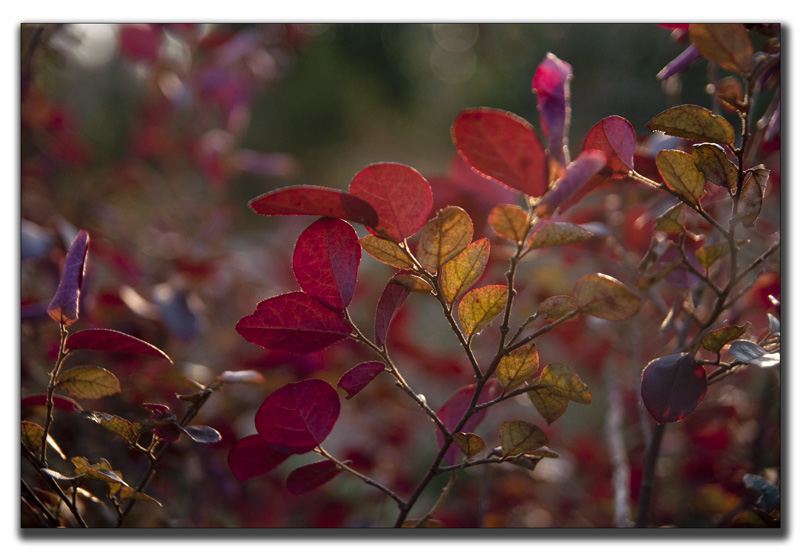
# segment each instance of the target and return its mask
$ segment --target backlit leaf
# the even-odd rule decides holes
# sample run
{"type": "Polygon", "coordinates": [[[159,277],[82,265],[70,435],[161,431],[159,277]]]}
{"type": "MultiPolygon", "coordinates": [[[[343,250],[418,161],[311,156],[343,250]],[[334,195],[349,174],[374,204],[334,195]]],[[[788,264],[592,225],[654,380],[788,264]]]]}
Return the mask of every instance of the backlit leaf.
{"type": "MultiPolygon", "coordinates": [[[[457,390],[436,413],[438,417],[449,431],[453,431],[468,409],[475,393],[476,385],[472,384],[457,390]]],[[[489,408],[485,408],[470,416],[469,420],[460,428],[460,432],[473,432],[485,416],[489,408]]],[[[460,452],[459,447],[451,447],[445,455],[444,460],[451,465],[455,464],[460,452]]],[[[484,385],[476,404],[482,403],[491,399],[492,391],[490,385],[484,385]]],[[[440,431],[436,432],[438,446],[442,446],[444,441],[440,431]]]]}
{"type": "Polygon", "coordinates": [[[537,309],[538,315],[543,316],[549,321],[554,321],[578,309],[574,297],[567,295],[557,295],[549,297],[540,303],[537,309]]]}
{"type": "Polygon", "coordinates": [[[537,449],[548,444],[549,442],[548,438],[542,429],[530,423],[523,421],[507,421],[502,424],[500,428],[500,438],[502,449],[504,456],[523,454],[537,449]]]}
{"type": "Polygon", "coordinates": [[[407,290],[413,293],[432,293],[432,288],[425,280],[418,276],[407,273],[398,273],[397,275],[393,276],[392,281],[403,287],[407,290]]]}
{"type": "Polygon", "coordinates": [[[484,238],[472,243],[454,258],[442,266],[440,274],[440,282],[444,299],[448,304],[452,304],[472,287],[482,275],[489,257],[490,244],[488,239],[484,238]]]}
{"type": "Polygon", "coordinates": [[[574,203],[569,200],[587,185],[594,185],[593,177],[606,165],[606,156],[602,151],[594,150],[585,150],[576,157],[566,168],[563,175],[553,185],[538,208],[537,213],[542,217],[547,217],[557,211],[563,211],[574,203]]]}
{"type": "Polygon", "coordinates": [[[527,212],[518,206],[507,204],[503,204],[494,206],[488,217],[489,223],[496,234],[517,243],[521,243],[527,234],[529,217],[527,212]]]}
{"type": "Polygon", "coordinates": [[[586,275],[579,279],[573,290],[573,296],[580,313],[612,321],[619,321],[629,318],[638,312],[640,304],[640,298],[623,284],[614,278],[604,274],[597,273],[586,275]]]}
{"type": "Polygon", "coordinates": [[[200,443],[215,443],[221,441],[222,437],[220,433],[215,429],[211,427],[203,425],[191,425],[179,428],[194,441],[200,443]]]}
{"type": "Polygon", "coordinates": [[[737,23],[710,23],[696,24],[689,24],[689,37],[691,41],[704,57],[717,63],[727,70],[749,76],[753,68],[753,61],[754,49],[747,30],[743,24],[737,23]]]}
{"type": "Polygon", "coordinates": [[[666,134],[691,140],[705,142],[709,142],[727,145],[733,144],[736,134],[730,123],[722,117],[714,114],[709,110],[703,107],[695,105],[681,105],[668,109],[657,115],[647,123],[646,127],[653,131],[662,131],[666,134]]]}
{"type": "Polygon", "coordinates": [[[395,242],[373,235],[367,235],[359,240],[361,247],[371,256],[377,260],[391,266],[403,269],[410,269],[414,267],[413,263],[409,259],[408,254],[395,242]]]}
{"type": "Polygon", "coordinates": [[[275,468],[292,455],[291,454],[281,453],[266,443],[259,435],[255,434],[242,438],[233,446],[228,455],[228,464],[234,475],[240,482],[258,476],[265,474],[275,468]]]}
{"type": "Polygon", "coordinates": [[[634,168],[634,153],[636,141],[635,132],[630,122],[620,116],[610,116],[602,120],[589,130],[583,146],[584,151],[592,149],[602,151],[606,158],[606,164],[611,170],[614,178],[621,178],[634,168]]]}
{"type": "Polygon", "coordinates": [[[352,330],[340,312],[334,312],[303,292],[294,292],[270,298],[259,303],[253,313],[242,318],[237,324],[236,331],[249,342],[268,349],[275,349],[300,354],[321,350],[349,336],[352,330]]]}
{"type": "MultiPolygon", "coordinates": [[[[82,407],[76,402],[70,398],[64,396],[54,395],[52,397],[53,407],[70,413],[75,413],[82,411],[82,407]]],[[[24,397],[21,400],[21,407],[47,406],[47,394],[38,394],[24,397]]]]}
{"type": "Polygon", "coordinates": [[[731,343],[729,350],[729,354],[734,358],[740,361],[763,368],[780,367],[780,352],[769,353],[764,348],[753,342],[742,340],[736,340],[731,343]]]}
{"type": "Polygon", "coordinates": [[[452,129],[453,140],[460,155],[479,173],[517,191],[533,197],[538,197],[544,194],[548,185],[546,156],[533,127],[525,120],[511,113],[495,109],[479,108],[462,111],[455,120],[452,129]]]}
{"type": "Polygon", "coordinates": [[[735,164],[729,160],[723,148],[719,145],[707,143],[693,145],[691,154],[697,167],[703,174],[707,180],[717,185],[730,189],[735,189],[738,181],[738,170],[735,164]]]}
{"type": "Polygon", "coordinates": [[[400,242],[407,237],[415,234],[427,221],[432,207],[432,194],[430,186],[425,178],[412,168],[401,164],[393,163],[377,163],[364,168],[354,177],[349,188],[350,194],[362,198],[373,206],[378,215],[379,222],[377,226],[369,227],[370,232],[395,242],[400,242]]]}
{"type": "Polygon", "coordinates": [[[158,505],[164,507],[161,503],[153,497],[141,492],[135,490],[135,489],[128,486],[120,486],[118,490],[120,500],[131,499],[135,500],[152,502],[158,505]]]}
{"type": "Polygon", "coordinates": [[[675,193],[690,203],[698,205],[705,192],[706,177],[697,168],[691,155],[677,150],[663,150],[658,153],[656,160],[656,165],[667,187],[675,193]]]}
{"type": "Polygon", "coordinates": [[[703,399],[707,389],[707,377],[704,367],[697,363],[692,355],[687,353],[681,353],[662,357],[651,361],[645,368],[642,375],[641,395],[645,406],[656,421],[662,423],[679,421],[694,410],[703,399]]]}
{"type": "Polygon", "coordinates": [[[763,194],[764,190],[757,177],[752,173],[748,173],[742,188],[739,200],[739,211],[743,225],[746,227],[753,227],[755,224],[761,212],[763,201],[763,194]]]}
{"type": "Polygon", "coordinates": [[[593,237],[593,233],[579,225],[565,222],[552,222],[541,227],[533,233],[528,242],[528,248],[532,249],[538,248],[567,245],[583,242],[593,237]]]}
{"type": "Polygon", "coordinates": [[[458,308],[458,314],[464,333],[468,338],[478,333],[488,326],[495,317],[504,311],[508,297],[508,288],[504,285],[491,285],[471,290],[465,294],[458,308]]]}
{"type": "Polygon", "coordinates": [[[364,388],[376,377],[387,368],[381,361],[371,361],[369,362],[364,362],[352,368],[342,375],[337,384],[337,386],[343,389],[347,394],[346,399],[350,399],[364,388]]]}
{"type": "Polygon", "coordinates": [[[349,305],[354,293],[358,269],[361,257],[361,248],[355,231],[348,223],[337,219],[323,218],[310,225],[299,237],[294,250],[293,259],[293,267],[296,279],[304,292],[330,308],[341,311],[349,305]]]}
{"type": "Polygon", "coordinates": [[[171,359],[167,354],[151,344],[125,333],[109,329],[87,329],[72,334],[67,338],[66,348],[70,350],[84,349],[152,356],[162,358],[172,363],[171,359]]]}
{"type": "Polygon", "coordinates": [[[390,280],[379,298],[375,316],[375,341],[378,346],[385,346],[386,340],[390,324],[395,315],[410,293],[408,289],[392,280],[390,280]]]}
{"type": "Polygon", "coordinates": [[[528,397],[535,408],[546,421],[550,425],[562,415],[567,410],[569,403],[569,399],[565,397],[552,393],[546,388],[540,388],[527,393],[528,397]]]}
{"type": "Polygon", "coordinates": [[[563,364],[550,364],[543,369],[541,376],[531,383],[532,391],[527,393],[534,406],[550,425],[566,411],[569,401],[584,404],[591,404],[593,397],[588,387],[572,369],[563,364]]]}
{"type": "Polygon", "coordinates": [[[540,113],[543,133],[548,138],[549,148],[549,155],[563,166],[567,164],[568,151],[567,146],[567,135],[570,118],[569,91],[569,84],[572,77],[572,69],[571,65],[561,60],[553,54],[548,52],[545,58],[538,66],[532,81],[532,90],[537,94],[537,106],[540,113]]]}
{"type": "Polygon", "coordinates": [[[28,421],[22,421],[21,426],[21,443],[31,451],[33,452],[37,452],[41,449],[42,441],[44,434],[44,429],[36,423],[28,421]]]}
{"type": "Polygon", "coordinates": [[[302,454],[310,451],[323,442],[331,431],[338,417],[340,410],[339,396],[335,389],[327,382],[317,379],[309,379],[294,383],[290,383],[278,389],[268,396],[257,411],[255,418],[256,429],[263,440],[277,450],[284,453],[302,454]]]}
{"type": "Polygon", "coordinates": [[[57,322],[68,326],[78,320],[80,293],[84,275],[89,243],[89,235],[85,230],[81,230],[73,241],[66,255],[63,273],[55,294],[48,306],[47,311],[51,318],[57,322]]]}
{"type": "Polygon", "coordinates": [[[441,266],[461,252],[472,241],[473,229],[472,219],[461,207],[449,206],[440,210],[436,217],[425,224],[421,230],[416,250],[416,256],[422,266],[432,273],[436,273],[441,266]]]}
{"type": "Polygon", "coordinates": [[[700,265],[705,269],[707,269],[716,261],[728,254],[729,246],[727,242],[719,242],[715,244],[702,247],[695,252],[695,256],[700,265]]]}
{"type": "Polygon", "coordinates": [[[118,416],[104,412],[94,411],[82,411],[80,415],[98,424],[121,437],[129,444],[134,442],[138,436],[131,422],[118,416]]]}
{"type": "Polygon", "coordinates": [[[737,339],[745,333],[751,324],[749,322],[741,326],[724,326],[709,333],[702,338],[701,343],[704,348],[713,353],[718,354],[725,345],[733,340],[737,339]]]}
{"type": "Polygon", "coordinates": [[[256,212],[263,215],[310,215],[324,217],[338,218],[363,224],[368,227],[374,227],[378,225],[378,215],[372,205],[363,199],[339,190],[315,186],[294,186],[273,191],[260,196],[250,201],[249,205],[256,212]]]}
{"type": "Polygon", "coordinates": [[[326,483],[341,473],[341,470],[335,462],[328,460],[324,460],[300,467],[294,470],[288,475],[286,483],[287,490],[294,496],[302,495],[326,483]]]}
{"type": "Polygon", "coordinates": [[[453,434],[453,441],[465,455],[469,459],[484,449],[486,445],[485,441],[479,436],[473,433],[458,432],[453,434]]]}
{"type": "Polygon", "coordinates": [[[528,344],[514,350],[507,355],[501,358],[496,371],[497,378],[503,388],[507,391],[511,390],[519,386],[538,372],[539,368],[539,361],[537,349],[535,344],[528,344]]]}
{"type": "Polygon", "coordinates": [[[121,477],[110,469],[110,467],[104,460],[97,464],[90,464],[88,460],[84,457],[73,457],[69,459],[74,465],[76,475],[84,475],[85,479],[97,480],[111,484],[127,485],[121,477]]]}
{"type": "Polygon", "coordinates": [[[655,230],[676,233],[681,233],[685,232],[685,204],[680,202],[671,207],[665,212],[655,219],[655,230]]]}
{"type": "Polygon", "coordinates": [[[69,394],[77,398],[96,399],[115,394],[121,391],[119,381],[116,376],[104,368],[88,365],[71,369],[64,372],[60,375],[57,384],[63,388],[69,394]]]}

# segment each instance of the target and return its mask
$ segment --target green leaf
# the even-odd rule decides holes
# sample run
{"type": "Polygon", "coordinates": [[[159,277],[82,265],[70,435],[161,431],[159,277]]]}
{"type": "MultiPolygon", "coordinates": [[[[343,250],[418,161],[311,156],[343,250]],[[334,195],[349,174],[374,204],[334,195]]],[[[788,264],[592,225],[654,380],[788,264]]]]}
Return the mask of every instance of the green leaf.
{"type": "Polygon", "coordinates": [[[535,408],[550,425],[562,415],[568,409],[569,399],[552,393],[548,388],[538,388],[527,393],[528,397],[535,408]]]}
{"type": "Polygon", "coordinates": [[[656,157],[656,166],[667,187],[680,197],[695,205],[700,205],[700,199],[704,196],[706,179],[702,172],[697,168],[691,155],[677,150],[661,150],[656,157]]]}
{"type": "Polygon", "coordinates": [[[734,129],[727,120],[720,116],[715,115],[708,109],[695,105],[682,105],[667,109],[649,121],[646,126],[653,131],[662,131],[666,134],[691,140],[716,143],[727,145],[733,144],[736,135],[734,129]]]}
{"type": "Polygon", "coordinates": [[[405,250],[402,249],[397,243],[372,235],[367,235],[359,240],[360,245],[370,256],[383,263],[391,266],[403,269],[413,269],[414,266],[405,250]]]}
{"type": "Polygon", "coordinates": [[[655,230],[674,233],[685,233],[685,204],[680,202],[671,207],[665,212],[655,219],[655,230]]]}
{"type": "Polygon", "coordinates": [[[579,279],[573,290],[573,297],[580,313],[612,321],[619,321],[629,318],[638,312],[640,304],[640,298],[623,284],[614,278],[604,274],[597,273],[585,276],[579,279]]]}
{"type": "Polygon", "coordinates": [[[707,143],[693,145],[691,154],[697,167],[704,175],[707,180],[717,185],[730,189],[735,189],[738,181],[738,170],[735,164],[728,159],[725,151],[722,147],[715,144],[707,143]]]}
{"type": "Polygon", "coordinates": [[[538,316],[544,316],[547,321],[554,321],[568,314],[577,310],[577,306],[573,297],[568,295],[558,295],[549,297],[540,303],[537,310],[538,316]]]}
{"type": "Polygon", "coordinates": [[[726,344],[742,336],[748,329],[751,323],[747,322],[744,326],[725,326],[709,333],[702,338],[701,345],[707,350],[717,355],[726,344]]]}
{"type": "Polygon", "coordinates": [[[518,206],[509,204],[503,204],[494,206],[491,211],[488,219],[489,223],[497,235],[520,244],[524,240],[529,228],[528,225],[529,220],[527,212],[518,206]]]}
{"type": "Polygon", "coordinates": [[[465,334],[467,338],[479,333],[491,323],[493,319],[505,309],[508,297],[508,288],[504,285],[491,285],[471,290],[465,294],[458,308],[458,315],[465,334]]]}
{"type": "Polygon", "coordinates": [[[123,438],[126,442],[130,444],[134,443],[137,437],[138,433],[131,422],[112,414],[98,411],[83,411],[78,414],[98,424],[123,438]]]}
{"type": "Polygon", "coordinates": [[[754,226],[761,212],[763,201],[763,194],[767,179],[769,175],[769,171],[764,170],[760,173],[748,172],[742,188],[739,200],[739,215],[744,226],[749,228],[754,226]]]}
{"type": "Polygon", "coordinates": [[[532,390],[526,394],[536,409],[545,419],[549,425],[559,418],[567,409],[569,401],[585,404],[592,403],[592,394],[588,387],[572,369],[562,364],[550,364],[544,368],[541,376],[531,383],[532,390]]]}
{"type": "Polygon", "coordinates": [[[497,378],[503,388],[507,391],[511,390],[519,386],[536,373],[539,367],[539,361],[537,349],[535,344],[529,344],[516,349],[501,359],[496,370],[497,378]]]}
{"type": "Polygon", "coordinates": [[[524,421],[509,421],[503,423],[500,428],[500,438],[504,458],[510,455],[515,455],[528,453],[548,444],[549,440],[542,429],[534,425],[524,421]]]}
{"type": "Polygon", "coordinates": [[[76,398],[89,399],[96,399],[113,395],[120,392],[120,385],[119,381],[115,375],[106,369],[97,366],[87,365],[68,370],[62,373],[59,378],[57,384],[62,387],[65,391],[76,398]]]}
{"type": "Polygon", "coordinates": [[[695,256],[699,263],[704,269],[708,269],[712,264],[727,254],[729,250],[729,246],[727,242],[721,242],[711,245],[702,247],[695,252],[695,256]]]}
{"type": "Polygon", "coordinates": [[[472,240],[473,232],[472,220],[466,212],[459,207],[449,206],[440,210],[436,217],[425,224],[421,230],[416,250],[416,256],[422,266],[431,273],[436,273],[443,264],[452,259],[469,245],[472,240]]]}
{"type": "Polygon", "coordinates": [[[579,225],[570,223],[558,222],[553,222],[538,229],[531,237],[528,242],[528,248],[533,249],[547,247],[560,246],[578,243],[585,241],[591,238],[594,234],[579,225]]]}
{"type": "Polygon", "coordinates": [[[479,436],[473,433],[458,432],[453,434],[453,441],[465,455],[469,459],[484,449],[486,445],[485,441],[479,436]]]}
{"type": "Polygon", "coordinates": [[[23,445],[33,452],[39,452],[41,449],[42,440],[44,435],[44,429],[36,423],[28,421],[22,421],[21,428],[21,441],[23,445]]]}
{"type": "Polygon", "coordinates": [[[442,266],[440,274],[440,283],[445,301],[450,305],[466,293],[477,281],[483,273],[489,256],[490,244],[488,239],[484,238],[472,243],[454,258],[442,266]]]}
{"type": "Polygon", "coordinates": [[[744,24],[734,23],[720,23],[710,24],[689,24],[689,38],[700,53],[706,58],[715,62],[725,69],[748,76],[753,71],[753,61],[754,49],[748,32],[744,24]]]}

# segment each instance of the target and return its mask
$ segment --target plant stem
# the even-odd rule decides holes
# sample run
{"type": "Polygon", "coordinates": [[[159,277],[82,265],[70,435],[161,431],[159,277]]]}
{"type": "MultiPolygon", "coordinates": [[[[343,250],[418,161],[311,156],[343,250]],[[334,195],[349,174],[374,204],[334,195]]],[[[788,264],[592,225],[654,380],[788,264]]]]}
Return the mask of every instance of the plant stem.
{"type": "Polygon", "coordinates": [[[68,336],[68,332],[64,323],[60,323],[60,339],[59,350],[57,360],[54,368],[50,375],[50,378],[47,389],[46,415],[43,429],[41,454],[40,459],[45,468],[48,466],[46,454],[48,437],[50,428],[53,422],[53,397],[55,389],[57,385],[59,375],[64,362],[69,353],[66,348],[66,343],[68,336]]]}
{"type": "Polygon", "coordinates": [[[55,480],[43,471],[46,467],[35,454],[24,445],[21,448],[23,455],[34,467],[51,488],[67,506],[80,526],[84,528],[88,528],[88,526],[78,511],[72,500],[69,499],[55,480]]]}
{"type": "Polygon", "coordinates": [[[655,483],[656,474],[655,471],[661,444],[666,424],[656,424],[652,432],[651,439],[648,446],[648,451],[642,477],[635,527],[647,527],[649,518],[655,483]]]}
{"type": "Polygon", "coordinates": [[[406,505],[406,502],[391,490],[379,483],[353,469],[345,462],[341,461],[330,454],[320,446],[318,446],[315,451],[320,455],[333,462],[341,469],[360,479],[367,484],[376,488],[395,501],[401,509],[406,505]]]}

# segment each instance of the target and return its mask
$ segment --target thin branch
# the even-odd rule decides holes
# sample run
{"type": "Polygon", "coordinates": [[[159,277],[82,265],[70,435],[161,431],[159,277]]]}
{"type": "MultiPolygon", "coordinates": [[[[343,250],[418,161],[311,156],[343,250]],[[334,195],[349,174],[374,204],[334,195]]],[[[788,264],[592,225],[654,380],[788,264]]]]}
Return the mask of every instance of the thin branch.
{"type": "Polygon", "coordinates": [[[437,500],[431,507],[426,515],[422,517],[419,521],[417,521],[413,527],[416,528],[421,526],[428,520],[429,520],[444,500],[452,487],[457,477],[458,470],[454,470],[448,482],[442,490],[437,500]]]}
{"type": "Polygon", "coordinates": [[[56,481],[42,470],[47,468],[34,453],[23,444],[21,448],[22,454],[36,469],[40,475],[67,506],[80,526],[84,528],[88,528],[88,526],[73,503],[66,495],[56,481]]]}
{"type": "Polygon", "coordinates": [[[379,483],[353,469],[345,462],[341,461],[322,448],[321,446],[318,446],[314,451],[321,456],[337,464],[339,468],[349,473],[358,478],[367,484],[376,488],[395,501],[401,508],[405,506],[406,502],[391,490],[379,483]]]}
{"type": "Polygon", "coordinates": [[[53,371],[51,372],[47,390],[46,415],[43,429],[41,455],[40,460],[45,467],[48,466],[46,453],[47,449],[47,444],[50,428],[53,422],[53,398],[59,375],[64,362],[69,353],[66,347],[66,343],[68,336],[68,332],[64,323],[60,323],[60,340],[58,356],[53,371]]]}

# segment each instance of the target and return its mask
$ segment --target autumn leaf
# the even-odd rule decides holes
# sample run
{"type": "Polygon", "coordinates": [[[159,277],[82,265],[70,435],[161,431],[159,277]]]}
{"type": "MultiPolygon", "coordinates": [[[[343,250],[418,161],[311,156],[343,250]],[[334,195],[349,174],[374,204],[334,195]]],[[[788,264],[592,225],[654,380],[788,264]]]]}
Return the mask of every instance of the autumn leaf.
{"type": "Polygon", "coordinates": [[[530,423],[523,421],[507,421],[502,424],[500,428],[500,437],[502,449],[504,457],[530,452],[548,444],[549,442],[548,438],[542,429],[530,423]]]}
{"type": "Polygon", "coordinates": [[[702,143],[693,145],[691,154],[696,166],[703,174],[707,180],[717,185],[730,189],[735,189],[738,181],[738,170],[735,164],[729,160],[723,148],[718,145],[709,143],[702,143]]]}
{"type": "Polygon", "coordinates": [[[71,334],[67,339],[65,347],[69,350],[86,349],[152,356],[164,359],[172,363],[171,359],[167,354],[156,347],[142,340],[122,332],[114,330],[98,328],[99,329],[87,329],[71,334]]]}
{"type": "Polygon", "coordinates": [[[537,349],[535,344],[528,344],[514,350],[507,355],[501,358],[496,371],[497,378],[503,388],[507,391],[514,389],[536,374],[539,368],[539,359],[537,349]]]}
{"type": "Polygon", "coordinates": [[[540,377],[530,383],[532,390],[527,395],[539,413],[551,424],[565,412],[569,401],[584,404],[591,404],[593,397],[588,387],[572,369],[563,364],[550,364],[543,369],[540,377]]]}
{"type": "Polygon", "coordinates": [[[479,436],[473,433],[458,432],[453,434],[453,441],[468,459],[472,457],[484,449],[486,445],[485,441],[479,436]]]}
{"type": "Polygon", "coordinates": [[[416,256],[421,265],[431,273],[436,273],[442,265],[453,258],[466,248],[472,240],[473,230],[472,220],[466,212],[459,207],[449,206],[440,210],[436,217],[425,224],[421,230],[416,250],[416,256]]]}
{"type": "Polygon", "coordinates": [[[236,442],[228,455],[228,464],[235,477],[241,482],[248,479],[265,474],[275,468],[292,455],[280,452],[265,442],[259,435],[255,434],[243,438],[236,442]]]}
{"type": "Polygon", "coordinates": [[[326,483],[341,473],[341,468],[334,462],[329,460],[325,460],[305,465],[294,470],[288,475],[286,483],[287,490],[294,496],[302,495],[326,483]]]}
{"type": "Polygon", "coordinates": [[[67,370],[60,375],[57,384],[63,388],[69,394],[77,398],[97,399],[115,394],[121,391],[119,381],[115,375],[104,368],[88,365],[67,370]]]}
{"type": "Polygon", "coordinates": [[[723,326],[705,335],[701,341],[701,345],[709,351],[713,353],[718,354],[725,345],[745,334],[750,325],[748,321],[745,325],[739,326],[723,326]]]}
{"type": "Polygon", "coordinates": [[[489,257],[490,245],[488,239],[484,238],[472,243],[454,258],[442,266],[440,276],[440,281],[444,299],[448,304],[452,304],[472,287],[482,275],[489,257]]]}
{"type": "Polygon", "coordinates": [[[570,117],[569,92],[569,86],[572,76],[572,69],[571,65],[561,60],[549,51],[537,68],[532,81],[532,89],[537,96],[537,106],[540,113],[543,133],[548,139],[549,155],[563,166],[567,164],[568,151],[567,138],[570,117]]]}
{"type": "Polygon", "coordinates": [[[488,222],[497,235],[517,243],[521,243],[527,234],[529,218],[528,213],[517,205],[502,204],[494,206],[489,215],[488,222]]]}
{"type": "Polygon", "coordinates": [[[541,227],[532,234],[528,242],[528,248],[532,249],[539,248],[568,245],[583,242],[593,237],[593,233],[579,225],[565,222],[552,222],[541,227]]]}
{"type": "Polygon", "coordinates": [[[78,320],[80,296],[88,253],[89,241],[89,235],[85,230],[81,230],[73,241],[66,255],[63,273],[55,294],[48,306],[47,311],[53,320],[64,325],[70,325],[78,320]]]}
{"type": "Polygon", "coordinates": [[[641,394],[644,405],[656,421],[660,423],[674,422],[682,419],[692,412],[703,399],[707,388],[707,377],[703,366],[698,364],[690,353],[681,353],[662,357],[652,360],[645,368],[642,374],[641,394]]]}
{"type": "Polygon", "coordinates": [[[635,132],[630,122],[620,116],[610,116],[598,122],[588,133],[583,146],[584,151],[592,149],[601,151],[605,154],[606,164],[611,170],[614,178],[621,178],[634,168],[634,154],[636,142],[635,132]]]}
{"type": "Polygon", "coordinates": [[[638,312],[640,304],[640,298],[623,284],[608,275],[598,273],[590,274],[579,279],[573,290],[573,297],[580,313],[612,321],[619,321],[629,318],[638,312]]]}
{"type": "Polygon", "coordinates": [[[250,201],[249,205],[256,212],[263,215],[311,215],[321,217],[339,218],[363,224],[368,227],[374,227],[378,225],[378,215],[372,205],[363,199],[339,190],[315,186],[294,186],[273,191],[260,196],[250,201]]]}
{"type": "Polygon", "coordinates": [[[717,63],[722,67],[727,70],[749,76],[753,69],[753,61],[754,49],[748,32],[745,26],[739,23],[732,23],[696,24],[689,24],[689,37],[691,41],[704,57],[717,63]]]}
{"type": "Polygon", "coordinates": [[[647,123],[646,127],[653,131],[661,131],[669,135],[696,141],[717,143],[724,145],[733,144],[736,134],[732,126],[722,117],[714,114],[708,109],[695,105],[681,105],[668,109],[657,115],[647,123]]]}
{"type": "Polygon", "coordinates": [[[661,150],[656,157],[656,166],[668,188],[691,204],[700,205],[700,200],[705,194],[705,185],[706,179],[702,172],[697,168],[691,155],[678,150],[661,150]]]}
{"type": "Polygon", "coordinates": [[[403,269],[413,269],[414,265],[410,259],[408,253],[395,242],[373,235],[368,235],[358,240],[361,246],[370,256],[383,263],[395,267],[403,269]]]}
{"type": "Polygon", "coordinates": [[[505,309],[508,297],[508,288],[504,285],[492,285],[474,289],[465,294],[458,308],[458,315],[465,335],[468,339],[481,331],[490,324],[493,319],[505,309]]]}
{"type": "Polygon", "coordinates": [[[347,371],[338,381],[337,386],[343,389],[347,394],[346,399],[350,399],[364,388],[376,377],[382,372],[386,370],[385,364],[379,361],[371,361],[369,362],[364,362],[347,371]]]}

